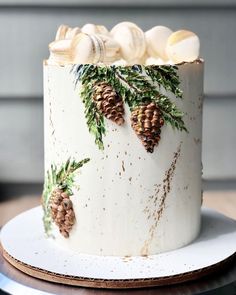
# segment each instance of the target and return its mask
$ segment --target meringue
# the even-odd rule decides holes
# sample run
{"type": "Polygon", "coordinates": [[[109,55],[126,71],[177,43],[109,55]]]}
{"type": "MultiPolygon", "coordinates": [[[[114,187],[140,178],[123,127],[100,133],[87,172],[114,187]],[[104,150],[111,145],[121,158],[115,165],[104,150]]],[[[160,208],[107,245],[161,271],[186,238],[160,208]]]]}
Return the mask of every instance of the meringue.
{"type": "Polygon", "coordinates": [[[169,59],[167,54],[166,51],[166,46],[169,36],[174,32],[167,27],[163,26],[156,26],[146,32],[145,33],[146,42],[147,46],[147,54],[154,58],[160,58],[165,61],[169,59]]]}
{"type": "Polygon", "coordinates": [[[142,30],[135,24],[128,22],[122,22],[113,27],[113,28],[110,33],[113,38],[119,43],[121,51],[121,54],[122,58],[129,62],[129,61],[139,59],[144,55],[146,49],[145,36],[142,30]]]}
{"type": "Polygon", "coordinates": [[[199,57],[200,43],[198,36],[194,33],[190,31],[184,30],[180,30],[171,34],[169,38],[168,38],[166,50],[169,57],[172,60],[176,63],[187,62],[191,62],[195,60],[199,57]]]}

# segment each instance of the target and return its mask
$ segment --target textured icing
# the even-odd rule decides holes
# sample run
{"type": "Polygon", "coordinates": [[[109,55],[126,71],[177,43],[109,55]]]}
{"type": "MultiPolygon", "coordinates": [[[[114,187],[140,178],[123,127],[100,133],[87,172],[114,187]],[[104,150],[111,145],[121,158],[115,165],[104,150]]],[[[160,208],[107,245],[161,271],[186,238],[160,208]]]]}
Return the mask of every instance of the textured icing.
{"type": "Polygon", "coordinates": [[[196,62],[177,66],[183,92],[183,100],[176,100],[176,105],[185,113],[184,120],[189,133],[173,130],[171,126],[163,126],[160,143],[155,149],[153,154],[147,153],[130,125],[130,113],[127,107],[125,111],[125,119],[126,123],[122,126],[117,126],[112,122],[105,120],[107,134],[104,138],[104,151],[99,150],[94,141],[94,137],[89,133],[84,116],[84,106],[79,96],[79,88],[75,89],[70,66],[44,66],[44,105],[45,127],[45,171],[50,168],[50,164],[59,164],[66,162],[68,158],[80,159],[89,157],[91,160],[81,170],[75,183],[79,185],[79,190],[74,190],[74,194],[71,198],[76,218],[76,221],[67,240],[59,234],[57,227],[52,228],[57,242],[69,249],[84,253],[102,255],[149,255],[177,248],[189,243],[198,235],[200,227],[201,187],[201,139],[202,117],[203,63],[196,62]]]}

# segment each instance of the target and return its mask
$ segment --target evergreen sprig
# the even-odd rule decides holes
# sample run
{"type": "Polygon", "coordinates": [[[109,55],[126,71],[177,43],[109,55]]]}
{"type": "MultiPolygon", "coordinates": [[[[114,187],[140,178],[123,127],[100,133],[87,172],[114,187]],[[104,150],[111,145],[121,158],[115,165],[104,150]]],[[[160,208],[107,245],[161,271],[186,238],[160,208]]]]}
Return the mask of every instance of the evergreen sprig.
{"type": "MultiPolygon", "coordinates": [[[[177,107],[166,95],[160,93],[155,85],[148,80],[149,76],[142,74],[146,72],[146,67],[136,66],[137,68],[135,74],[131,69],[123,68],[120,67],[115,69],[115,72],[121,80],[125,79],[124,83],[120,85],[126,88],[126,94],[131,87],[134,91],[125,96],[125,100],[129,105],[131,110],[135,107],[145,102],[155,102],[159,107],[162,113],[165,123],[169,123],[174,129],[183,130],[187,131],[187,129],[182,118],[184,114],[177,107]],[[136,94],[133,85],[135,85],[137,89],[136,94]]],[[[176,93],[178,93],[178,97],[181,97],[182,93],[178,87],[179,83],[176,83],[176,87],[172,86],[176,93]]],[[[176,72],[173,70],[170,71],[176,75],[176,72]]],[[[166,90],[168,88],[165,84],[166,90]]],[[[157,72],[157,68],[156,70],[153,72],[157,72]]],[[[174,79],[177,77],[173,77],[173,81],[174,79]]]]}
{"type": "Polygon", "coordinates": [[[85,116],[89,130],[95,137],[95,142],[101,150],[103,147],[103,137],[106,133],[104,121],[104,115],[98,111],[93,100],[94,86],[99,82],[105,82],[112,87],[123,99],[125,103],[127,103],[131,111],[136,107],[147,102],[155,102],[160,109],[165,123],[170,125],[175,129],[188,131],[183,120],[183,114],[171,100],[168,96],[161,93],[161,86],[168,92],[172,92],[177,98],[182,98],[182,92],[180,88],[180,83],[177,71],[177,67],[168,65],[160,66],[145,66],[137,65],[122,67],[124,66],[107,66],[85,65],[78,65],[75,71],[76,83],[80,82],[82,87],[81,90],[81,97],[85,107],[85,116]]]}
{"type": "Polygon", "coordinates": [[[146,73],[150,77],[153,82],[158,84],[159,88],[161,86],[166,90],[171,92],[178,98],[182,98],[183,93],[182,92],[179,86],[180,86],[180,81],[177,72],[177,67],[175,66],[171,66],[167,65],[159,66],[151,65],[153,66],[147,66],[144,68],[146,73]]]}
{"type": "Polygon", "coordinates": [[[82,87],[81,88],[80,95],[85,107],[84,111],[87,124],[89,130],[95,137],[95,142],[101,150],[104,148],[103,143],[103,135],[105,135],[104,117],[97,109],[95,104],[93,100],[93,96],[94,86],[98,81],[98,77],[103,78],[97,66],[89,64],[84,65],[78,65],[74,72],[76,77],[75,84],[76,86],[80,82],[82,87]]]}
{"type": "Polygon", "coordinates": [[[47,176],[45,180],[44,186],[43,197],[43,207],[44,213],[43,220],[46,233],[50,231],[51,226],[50,203],[50,198],[53,191],[56,188],[62,189],[64,191],[69,195],[73,195],[72,190],[74,183],[75,172],[90,160],[88,157],[78,162],[74,160],[68,159],[66,163],[62,164],[58,169],[56,165],[52,164],[50,168],[47,172],[47,176]]]}
{"type": "Polygon", "coordinates": [[[183,131],[183,130],[187,132],[187,129],[184,122],[182,118],[183,118],[184,113],[179,110],[176,106],[176,105],[171,102],[169,98],[164,95],[160,94],[158,95],[160,96],[155,97],[154,102],[158,105],[160,109],[165,123],[167,124],[167,123],[171,125],[173,129],[177,129],[181,131],[183,131]]]}

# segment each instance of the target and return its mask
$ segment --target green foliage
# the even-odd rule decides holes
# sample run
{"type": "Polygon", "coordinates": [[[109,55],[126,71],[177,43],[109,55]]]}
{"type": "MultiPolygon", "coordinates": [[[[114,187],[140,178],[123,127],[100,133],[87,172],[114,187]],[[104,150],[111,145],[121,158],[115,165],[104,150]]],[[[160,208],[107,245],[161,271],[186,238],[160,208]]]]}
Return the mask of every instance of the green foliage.
{"type": "Polygon", "coordinates": [[[72,188],[74,184],[74,177],[76,172],[80,168],[90,160],[88,157],[78,162],[74,160],[68,159],[66,163],[61,165],[58,170],[57,166],[52,164],[50,168],[47,172],[47,176],[45,180],[44,186],[43,197],[43,205],[44,215],[43,220],[46,233],[50,231],[51,227],[50,204],[50,198],[52,193],[55,188],[59,188],[68,193],[68,195],[72,195],[72,188]]]}
{"type": "Polygon", "coordinates": [[[84,110],[88,128],[91,133],[95,136],[95,142],[101,150],[103,147],[103,135],[105,135],[104,117],[97,109],[95,104],[93,100],[93,89],[94,85],[98,82],[98,77],[102,78],[102,73],[99,73],[99,68],[93,65],[86,64],[84,65],[79,65],[75,72],[76,74],[76,85],[79,81],[82,85],[81,92],[80,94],[85,107],[85,110],[84,110]]]}
{"type": "Polygon", "coordinates": [[[160,66],[144,66],[138,65],[122,67],[124,66],[107,66],[85,65],[78,65],[75,71],[76,83],[81,82],[81,95],[85,108],[85,116],[89,130],[95,137],[95,142],[101,150],[103,147],[103,137],[106,133],[103,114],[98,111],[93,100],[94,86],[99,82],[105,82],[111,86],[112,86],[128,105],[131,111],[136,107],[146,102],[155,102],[160,109],[165,123],[170,125],[174,128],[180,130],[188,131],[183,120],[183,114],[171,100],[168,96],[161,93],[161,86],[168,92],[172,93],[178,98],[182,99],[182,92],[179,87],[180,83],[177,71],[177,67],[168,65],[160,66]]]}
{"type": "Polygon", "coordinates": [[[177,72],[177,67],[168,65],[158,66],[152,65],[154,66],[146,66],[145,69],[146,72],[153,82],[158,84],[159,88],[161,86],[168,91],[172,92],[176,97],[181,98],[182,98],[182,94],[183,94],[180,88],[179,89],[180,83],[179,78],[177,72]]]}

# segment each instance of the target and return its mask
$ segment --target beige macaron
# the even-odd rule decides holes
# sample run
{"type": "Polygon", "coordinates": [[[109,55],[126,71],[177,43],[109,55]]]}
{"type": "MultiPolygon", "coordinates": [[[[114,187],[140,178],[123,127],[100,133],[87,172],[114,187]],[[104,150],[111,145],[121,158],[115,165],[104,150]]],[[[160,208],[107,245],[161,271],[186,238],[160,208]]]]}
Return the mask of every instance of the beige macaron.
{"type": "Polygon", "coordinates": [[[170,35],[167,41],[167,45],[166,50],[168,55],[170,59],[176,63],[187,62],[191,62],[195,60],[199,57],[200,46],[200,42],[198,36],[194,33],[190,31],[184,30],[180,30],[175,32],[170,35]]]}
{"type": "Polygon", "coordinates": [[[81,32],[83,33],[95,35],[93,34],[101,34],[105,35],[109,34],[109,32],[105,26],[101,25],[90,24],[86,24],[81,28],[81,32]]]}
{"type": "Polygon", "coordinates": [[[66,39],[66,34],[69,28],[69,26],[63,24],[59,26],[56,33],[55,40],[56,41],[66,39]]]}
{"type": "Polygon", "coordinates": [[[139,59],[144,55],[146,48],[145,37],[144,33],[136,24],[128,22],[122,22],[113,27],[110,33],[114,39],[120,46],[121,54],[122,58],[128,61],[139,59]]]}
{"type": "Polygon", "coordinates": [[[65,39],[69,39],[72,40],[75,36],[81,32],[81,29],[78,27],[71,28],[69,27],[65,35],[65,39]]]}
{"type": "Polygon", "coordinates": [[[49,45],[50,54],[49,58],[47,62],[48,64],[59,65],[63,65],[72,63],[71,41],[72,40],[67,40],[63,39],[65,40],[58,40],[51,43],[49,45]]]}
{"type": "Polygon", "coordinates": [[[73,63],[79,63],[83,64],[88,63],[97,63],[102,60],[105,52],[105,48],[103,43],[101,39],[96,37],[95,35],[89,35],[84,33],[80,33],[73,38],[71,46],[72,50],[73,58],[73,63]]]}
{"type": "Polygon", "coordinates": [[[118,43],[110,37],[106,35],[102,35],[98,34],[94,35],[90,34],[81,33],[77,35],[72,41],[73,63],[94,63],[92,64],[100,63],[105,63],[110,64],[116,60],[120,58],[120,48],[118,43]]]}
{"type": "Polygon", "coordinates": [[[159,58],[165,61],[169,59],[167,54],[166,51],[166,46],[169,36],[174,32],[167,27],[163,26],[156,26],[146,32],[145,33],[146,42],[147,46],[147,52],[149,56],[155,58],[159,58]]]}

